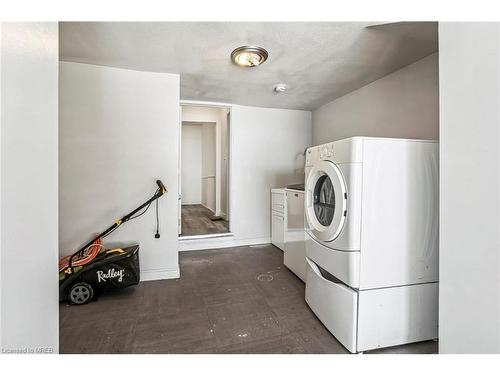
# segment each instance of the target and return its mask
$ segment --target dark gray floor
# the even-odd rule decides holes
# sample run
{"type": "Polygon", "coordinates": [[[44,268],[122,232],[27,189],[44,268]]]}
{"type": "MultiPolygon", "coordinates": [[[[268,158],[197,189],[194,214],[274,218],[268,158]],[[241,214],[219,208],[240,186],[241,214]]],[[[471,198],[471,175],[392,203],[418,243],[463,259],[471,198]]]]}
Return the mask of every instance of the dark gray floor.
{"type": "MultiPolygon", "coordinates": [[[[137,286],[102,296],[98,301],[82,306],[60,305],[60,353],[348,353],[326,329],[310,310],[304,300],[304,284],[283,266],[283,252],[270,245],[253,247],[243,247],[180,253],[181,278],[177,280],[166,280],[141,283],[137,286]]],[[[374,351],[374,353],[437,353],[437,343],[431,341],[374,351]]]]}
{"type": "Polygon", "coordinates": [[[225,220],[212,220],[213,216],[213,212],[200,204],[195,204],[193,205],[182,205],[181,210],[181,229],[182,231],[181,236],[188,236],[210,234],[229,233],[229,223],[225,220]]]}

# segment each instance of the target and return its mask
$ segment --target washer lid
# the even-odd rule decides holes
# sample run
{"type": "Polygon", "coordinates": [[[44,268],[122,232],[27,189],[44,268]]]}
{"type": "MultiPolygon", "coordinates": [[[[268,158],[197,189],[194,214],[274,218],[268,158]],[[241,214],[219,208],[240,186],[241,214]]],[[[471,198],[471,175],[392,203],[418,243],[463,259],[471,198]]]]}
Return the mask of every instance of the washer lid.
{"type": "Polygon", "coordinates": [[[342,175],[338,167],[333,163],[329,161],[319,161],[316,166],[311,169],[306,182],[306,217],[312,234],[320,241],[332,241],[338,237],[344,225],[347,213],[346,209],[347,205],[347,193],[345,183],[342,175]]]}

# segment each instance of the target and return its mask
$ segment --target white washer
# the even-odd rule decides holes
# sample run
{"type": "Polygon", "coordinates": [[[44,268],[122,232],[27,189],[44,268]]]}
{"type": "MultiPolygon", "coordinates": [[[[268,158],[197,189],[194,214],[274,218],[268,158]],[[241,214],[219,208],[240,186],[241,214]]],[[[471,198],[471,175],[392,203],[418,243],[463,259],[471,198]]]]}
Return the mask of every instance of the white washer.
{"type": "Polygon", "coordinates": [[[353,352],[433,338],[437,336],[438,242],[438,143],[433,141],[360,137],[355,137],[307,149],[305,196],[307,274],[306,279],[306,300],[319,318],[348,349],[353,352]],[[402,318],[400,326],[396,325],[397,317],[402,318]]]}

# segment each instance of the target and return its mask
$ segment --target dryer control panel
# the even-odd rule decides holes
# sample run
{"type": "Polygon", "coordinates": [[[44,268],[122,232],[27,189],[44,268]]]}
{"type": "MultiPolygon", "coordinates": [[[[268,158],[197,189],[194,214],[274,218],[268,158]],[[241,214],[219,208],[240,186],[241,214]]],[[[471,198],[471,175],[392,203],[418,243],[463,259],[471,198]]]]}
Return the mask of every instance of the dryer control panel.
{"type": "Polygon", "coordinates": [[[306,166],[313,166],[320,160],[328,160],[334,163],[363,163],[363,141],[370,138],[358,137],[349,138],[315,146],[308,148],[306,152],[306,166]]]}
{"type": "Polygon", "coordinates": [[[306,153],[306,157],[305,166],[308,167],[312,167],[319,159],[319,149],[323,146],[315,146],[307,149],[306,153]]]}
{"type": "Polygon", "coordinates": [[[330,161],[334,154],[334,145],[333,143],[330,143],[320,146],[319,155],[320,160],[329,159],[330,161]]]}
{"type": "Polygon", "coordinates": [[[334,152],[334,143],[328,143],[326,144],[320,145],[308,148],[306,152],[306,166],[313,166],[317,161],[322,160],[333,160],[334,152]]]}

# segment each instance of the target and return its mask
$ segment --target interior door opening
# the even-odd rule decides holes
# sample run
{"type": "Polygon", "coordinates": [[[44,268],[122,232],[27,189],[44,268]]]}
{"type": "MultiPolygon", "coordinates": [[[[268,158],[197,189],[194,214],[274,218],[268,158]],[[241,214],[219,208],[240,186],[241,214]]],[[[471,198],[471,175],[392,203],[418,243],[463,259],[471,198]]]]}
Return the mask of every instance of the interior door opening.
{"type": "Polygon", "coordinates": [[[194,105],[181,105],[179,169],[179,238],[223,236],[230,233],[229,180],[229,165],[230,139],[229,135],[230,123],[230,108],[226,107],[194,105]]]}

